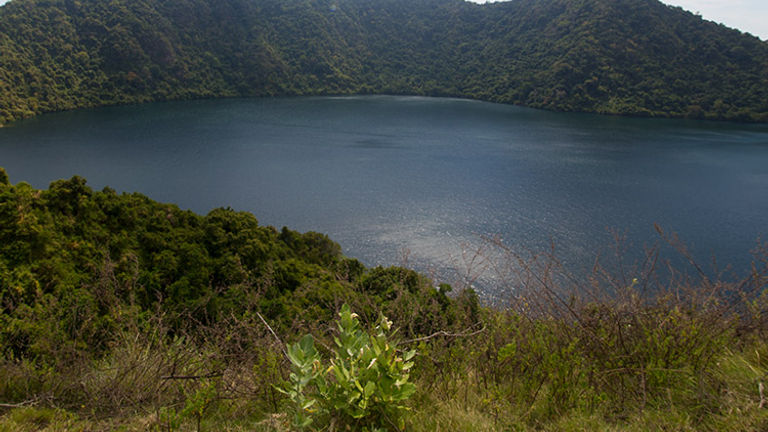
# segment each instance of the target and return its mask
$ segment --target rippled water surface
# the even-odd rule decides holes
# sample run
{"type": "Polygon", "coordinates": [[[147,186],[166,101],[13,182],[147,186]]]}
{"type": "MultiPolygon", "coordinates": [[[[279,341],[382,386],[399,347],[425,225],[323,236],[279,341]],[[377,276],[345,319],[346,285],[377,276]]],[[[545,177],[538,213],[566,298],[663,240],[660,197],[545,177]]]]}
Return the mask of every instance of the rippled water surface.
{"type": "Polygon", "coordinates": [[[253,212],[263,224],[328,233],[349,254],[370,265],[400,264],[406,255],[410,266],[436,271],[439,278],[448,278],[449,269],[465,267],[466,251],[480,246],[484,236],[499,236],[514,250],[542,250],[554,243],[566,261],[585,266],[612,242],[609,227],[622,231],[638,249],[657,240],[654,223],[679,234],[699,257],[715,256],[745,270],[758,236],[768,234],[768,130],[767,126],[649,119],[634,119],[547,112],[466,100],[411,97],[368,96],[333,98],[238,99],[164,103],[50,114],[0,129],[0,161],[14,182],[25,181],[42,188],[55,179],[81,175],[96,189],[109,186],[120,191],[137,191],[203,214],[220,205],[253,212]]]}

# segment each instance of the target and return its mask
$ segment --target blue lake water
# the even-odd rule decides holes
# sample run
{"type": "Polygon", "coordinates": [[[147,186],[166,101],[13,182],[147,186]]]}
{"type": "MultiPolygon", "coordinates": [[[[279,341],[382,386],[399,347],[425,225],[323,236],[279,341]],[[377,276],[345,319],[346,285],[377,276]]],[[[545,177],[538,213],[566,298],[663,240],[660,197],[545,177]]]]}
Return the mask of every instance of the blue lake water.
{"type": "Polygon", "coordinates": [[[500,236],[513,250],[544,250],[554,243],[565,262],[586,266],[612,243],[609,228],[624,232],[637,250],[659,239],[652,224],[677,233],[704,262],[712,255],[745,271],[758,237],[768,235],[768,126],[652,119],[637,119],[548,112],[466,100],[416,97],[368,96],[259,99],[235,99],[164,103],[85,110],[45,115],[0,129],[0,162],[14,183],[24,181],[42,189],[54,180],[81,174],[95,190],[107,185],[119,191],[136,192],[204,214],[213,208],[225,206],[254,213],[262,224],[326,233],[341,244],[345,253],[371,265],[407,264],[451,282],[451,272],[466,265],[468,251],[481,246],[485,236],[500,236]]]}

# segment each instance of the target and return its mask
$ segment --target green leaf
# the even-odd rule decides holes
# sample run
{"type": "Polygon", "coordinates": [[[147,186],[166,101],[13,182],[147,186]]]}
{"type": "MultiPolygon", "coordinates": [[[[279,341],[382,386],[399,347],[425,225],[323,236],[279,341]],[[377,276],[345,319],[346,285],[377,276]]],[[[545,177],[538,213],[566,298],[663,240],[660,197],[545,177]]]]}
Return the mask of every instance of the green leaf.
{"type": "Polygon", "coordinates": [[[406,361],[411,360],[416,354],[416,350],[411,350],[404,353],[403,360],[406,361]]]}
{"type": "Polygon", "coordinates": [[[314,345],[314,340],[312,335],[308,334],[303,337],[299,343],[300,347],[303,352],[309,356],[313,355],[316,351],[314,345]]]}
{"type": "Polygon", "coordinates": [[[375,383],[372,381],[368,381],[365,386],[363,393],[364,394],[366,399],[371,397],[374,394],[376,387],[375,383]]]}
{"type": "Polygon", "coordinates": [[[412,383],[404,383],[399,389],[397,396],[397,400],[403,400],[408,398],[414,394],[416,390],[416,386],[412,383]]]}

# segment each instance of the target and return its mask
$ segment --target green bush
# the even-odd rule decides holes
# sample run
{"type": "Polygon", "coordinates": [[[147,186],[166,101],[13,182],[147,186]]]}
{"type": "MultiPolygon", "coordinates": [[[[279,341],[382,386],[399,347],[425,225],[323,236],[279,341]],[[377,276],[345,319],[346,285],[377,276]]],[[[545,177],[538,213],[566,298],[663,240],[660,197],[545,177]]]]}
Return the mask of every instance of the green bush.
{"type": "Polygon", "coordinates": [[[326,363],[315,347],[313,336],[307,335],[299,342],[288,347],[287,353],[292,365],[288,388],[282,390],[294,404],[294,426],[303,429],[311,426],[320,427],[327,425],[351,427],[355,430],[385,430],[392,427],[402,430],[405,425],[401,414],[408,408],[401,404],[416,391],[415,385],[409,382],[409,371],[413,364],[410,360],[415,356],[415,349],[400,354],[392,338],[395,332],[391,330],[391,322],[382,316],[372,335],[362,331],[356,314],[352,313],[349,305],[343,305],[337,323],[339,335],[334,338],[335,347],[332,359],[326,363]]]}

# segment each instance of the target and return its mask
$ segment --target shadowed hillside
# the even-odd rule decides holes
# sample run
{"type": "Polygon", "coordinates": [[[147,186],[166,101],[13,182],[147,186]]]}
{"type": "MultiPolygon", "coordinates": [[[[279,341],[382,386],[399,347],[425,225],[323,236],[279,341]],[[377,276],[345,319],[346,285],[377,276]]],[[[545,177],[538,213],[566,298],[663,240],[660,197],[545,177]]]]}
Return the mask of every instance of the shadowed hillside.
{"type": "Polygon", "coordinates": [[[617,114],[761,121],[768,120],[768,43],[653,0],[519,0],[482,6],[458,0],[120,0],[13,0],[0,10],[0,124],[44,112],[112,104],[207,97],[379,93],[457,96],[556,110],[617,114]]]}

